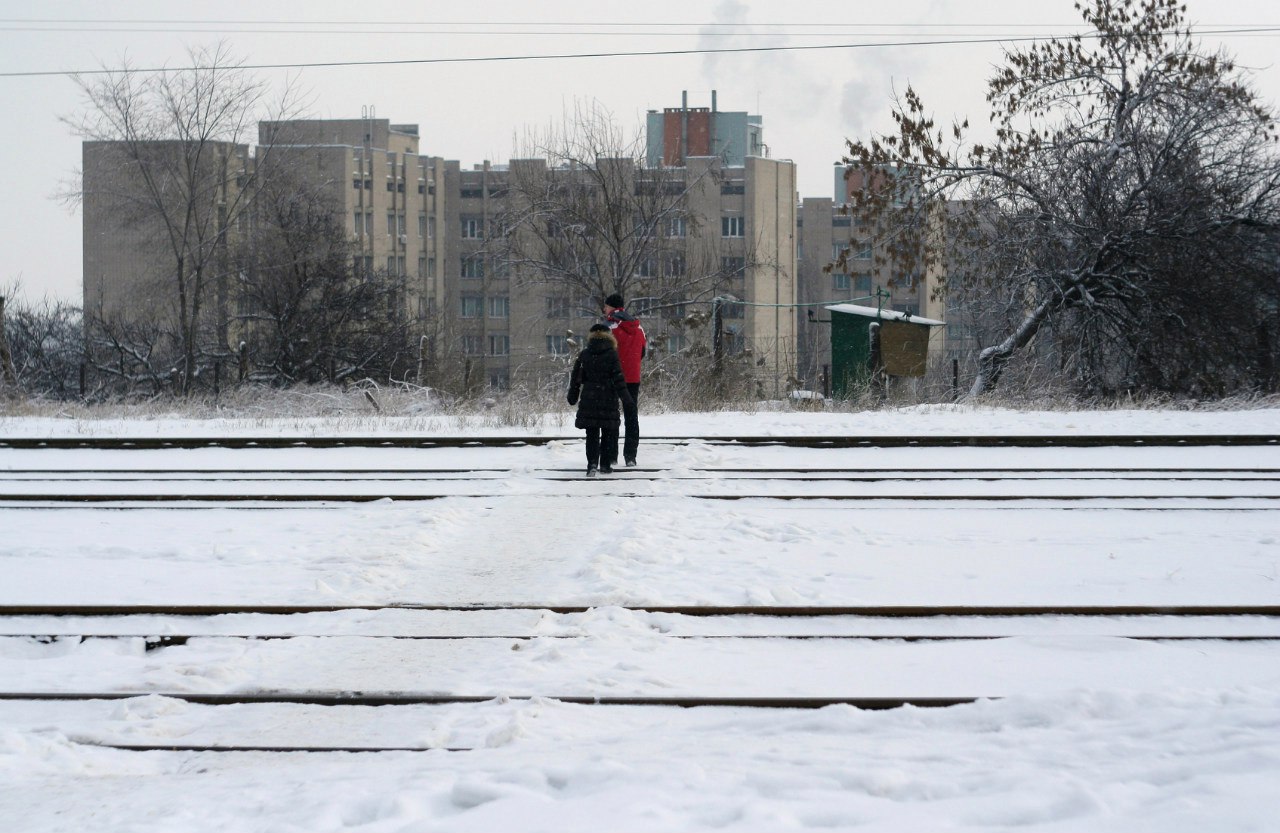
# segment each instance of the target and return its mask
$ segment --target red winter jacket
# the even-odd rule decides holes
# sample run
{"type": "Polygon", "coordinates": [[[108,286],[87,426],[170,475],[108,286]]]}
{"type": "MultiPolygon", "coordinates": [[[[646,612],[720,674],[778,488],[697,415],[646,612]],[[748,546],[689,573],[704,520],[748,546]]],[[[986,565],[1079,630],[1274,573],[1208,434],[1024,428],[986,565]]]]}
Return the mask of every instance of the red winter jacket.
{"type": "Polygon", "coordinates": [[[645,357],[647,341],[645,333],[638,319],[619,307],[605,317],[605,321],[608,325],[618,344],[618,352],[625,381],[629,384],[638,384],[641,379],[641,360],[645,357]]]}

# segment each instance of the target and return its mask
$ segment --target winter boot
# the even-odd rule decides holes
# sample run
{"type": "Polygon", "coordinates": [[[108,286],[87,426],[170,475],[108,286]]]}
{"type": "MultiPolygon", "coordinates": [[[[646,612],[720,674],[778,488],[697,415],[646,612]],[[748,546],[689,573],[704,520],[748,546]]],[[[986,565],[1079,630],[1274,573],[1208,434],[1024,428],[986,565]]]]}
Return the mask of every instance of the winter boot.
{"type": "Polygon", "coordinates": [[[586,477],[591,478],[595,478],[597,475],[597,466],[593,465],[589,465],[586,472],[586,477]]]}

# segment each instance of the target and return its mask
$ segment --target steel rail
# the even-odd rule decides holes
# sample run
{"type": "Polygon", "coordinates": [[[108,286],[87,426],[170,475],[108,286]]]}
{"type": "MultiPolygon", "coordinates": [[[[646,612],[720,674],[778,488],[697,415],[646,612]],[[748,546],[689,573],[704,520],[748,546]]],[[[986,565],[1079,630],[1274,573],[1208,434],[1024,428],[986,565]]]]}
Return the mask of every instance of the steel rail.
{"type": "Polygon", "coordinates": [[[546,700],[582,705],[617,706],[670,706],[688,708],[708,706],[725,707],[814,709],[834,705],[847,705],[866,710],[880,710],[904,707],[945,707],[1001,698],[992,696],[924,697],[874,697],[852,696],[814,697],[727,697],[671,696],[515,695],[497,693],[472,695],[438,695],[351,691],[328,692],[306,691],[283,691],[204,694],[185,692],[145,691],[107,692],[0,692],[0,701],[62,701],[119,700],[148,696],[157,696],[203,705],[286,704],[334,706],[350,705],[359,706],[431,705],[491,702],[495,700],[527,701],[546,700]]]}
{"type": "MultiPolygon", "coordinates": [[[[235,494],[101,494],[58,495],[49,493],[0,495],[0,508],[6,503],[20,504],[38,502],[65,504],[162,503],[213,503],[217,504],[266,503],[308,504],[319,503],[365,503],[381,501],[418,502],[450,498],[489,499],[510,496],[506,493],[393,494],[235,494]]],[[[1252,500],[1257,501],[1280,501],[1280,495],[1224,494],[1218,495],[1179,494],[1175,495],[1101,495],[1011,494],[977,495],[877,494],[836,495],[826,494],[692,494],[679,496],[687,499],[732,501],[747,500],[820,501],[989,502],[1033,501],[1037,502],[1196,501],[1252,500]]],[[[654,497],[653,495],[630,493],[611,493],[609,497],[654,497]]],[[[606,477],[592,482],[608,482],[606,477]]]]}
{"type": "MultiPolygon", "coordinates": [[[[340,639],[426,641],[493,641],[583,640],[591,637],[577,634],[392,635],[388,634],[230,634],[220,633],[198,634],[167,634],[163,636],[140,634],[0,633],[0,638],[31,640],[44,645],[73,640],[79,645],[92,640],[142,640],[146,652],[187,645],[192,639],[211,639],[251,641],[284,641],[298,639],[340,639]]],[[[686,641],[697,640],[727,641],[731,640],[836,641],[933,642],[970,642],[1039,637],[1047,634],[859,634],[837,633],[833,634],[662,634],[662,638],[686,641]]],[[[1153,642],[1280,642],[1280,634],[1264,635],[1236,634],[1151,634],[1089,633],[1078,636],[1153,642]]],[[[1059,638],[1078,634],[1052,634],[1059,638]]]]}
{"type": "MultiPolygon", "coordinates": [[[[986,482],[1117,482],[1222,482],[1267,483],[1278,481],[1280,477],[1200,476],[1152,476],[1145,472],[1140,475],[1124,476],[1119,472],[1114,476],[1097,475],[1037,477],[1025,472],[1011,476],[999,473],[972,473],[962,470],[952,470],[951,476],[928,476],[921,473],[899,474],[895,472],[880,474],[850,473],[826,470],[791,470],[792,477],[778,477],[782,472],[767,473],[721,469],[708,472],[720,476],[702,476],[631,470],[614,470],[626,480],[700,481],[731,480],[736,482],[767,481],[786,483],[799,482],[931,482],[962,483],[967,481],[986,482]]],[[[343,477],[341,472],[282,477],[278,471],[262,477],[183,476],[179,477],[132,476],[132,471],[118,476],[9,477],[7,472],[0,472],[0,483],[107,483],[118,484],[155,483],[303,483],[348,482],[355,478],[343,477]]],[[[484,482],[507,479],[511,470],[486,470],[502,477],[456,477],[442,478],[423,475],[405,476],[360,476],[358,482],[387,483],[484,482]]],[[[570,481],[583,479],[579,471],[575,476],[568,472],[520,473],[540,480],[570,481]]],[[[437,472],[437,474],[475,474],[479,471],[437,472]]]]}
{"type": "MultiPolygon", "coordinates": [[[[18,481],[25,478],[13,478],[6,475],[72,474],[81,475],[103,474],[132,475],[189,474],[194,475],[253,474],[272,475],[359,475],[503,473],[511,474],[511,467],[477,468],[412,468],[396,469],[383,467],[374,469],[338,468],[203,468],[125,469],[47,468],[39,469],[7,468],[0,472],[0,479],[18,481]]],[[[961,466],[941,467],[884,467],[877,470],[882,473],[921,475],[939,472],[953,473],[959,476],[974,474],[992,475],[1045,473],[1050,474],[1122,475],[1161,474],[1259,474],[1280,476],[1280,468],[1236,467],[1075,467],[1065,468],[1043,467],[996,467],[968,468],[961,466]]],[[[783,473],[820,474],[866,473],[869,468],[812,467],[763,468],[759,467],[689,467],[680,470],[692,472],[739,474],[779,474],[783,473]]],[[[647,467],[635,467],[617,471],[628,475],[643,474],[662,474],[672,470],[647,467]]],[[[547,474],[580,473],[580,467],[562,468],[538,469],[547,474]]]]}
{"type": "MultiPolygon", "coordinates": [[[[1151,435],[1142,434],[1082,435],[1000,435],[828,436],[800,435],[691,437],[684,436],[646,437],[642,443],[685,445],[695,442],[713,445],[770,446],[817,448],[962,447],[1089,447],[1132,446],[1136,447],[1251,446],[1280,445],[1280,434],[1219,434],[1151,435]]],[[[508,436],[464,436],[302,437],[261,436],[231,437],[90,437],[0,438],[0,448],[27,449],[73,449],[130,450],[212,448],[257,449],[307,448],[440,448],[541,446],[559,442],[581,442],[581,435],[551,436],[508,436]]]]}
{"type": "MultiPolygon", "coordinates": [[[[631,605],[607,605],[625,612],[710,617],[752,616],[799,617],[862,617],[885,618],[1078,616],[1087,617],[1150,616],[1190,617],[1195,616],[1280,616],[1280,605],[1255,604],[1065,605],[661,605],[639,604],[631,605]]],[[[0,604],[0,617],[39,616],[74,616],[89,617],[159,615],[200,617],[246,614],[286,615],[356,611],[458,612],[517,611],[581,614],[599,609],[600,605],[522,604],[518,603],[444,604],[391,603],[383,604],[312,605],[263,604],[229,605],[167,604],[0,604]]]]}

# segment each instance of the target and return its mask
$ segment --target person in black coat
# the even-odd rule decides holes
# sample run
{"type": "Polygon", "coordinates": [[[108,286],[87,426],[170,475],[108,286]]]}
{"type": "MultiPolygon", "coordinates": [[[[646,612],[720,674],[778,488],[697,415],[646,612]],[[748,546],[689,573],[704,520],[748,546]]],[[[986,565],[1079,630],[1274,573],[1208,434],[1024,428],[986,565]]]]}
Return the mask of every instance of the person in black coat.
{"type": "Polygon", "coordinates": [[[575,427],[586,429],[587,477],[595,477],[597,472],[612,473],[611,462],[616,459],[620,419],[619,400],[628,408],[634,407],[625,381],[617,349],[617,342],[607,326],[597,323],[590,328],[586,345],[576,359],[571,376],[567,398],[569,404],[578,406],[575,427]]]}

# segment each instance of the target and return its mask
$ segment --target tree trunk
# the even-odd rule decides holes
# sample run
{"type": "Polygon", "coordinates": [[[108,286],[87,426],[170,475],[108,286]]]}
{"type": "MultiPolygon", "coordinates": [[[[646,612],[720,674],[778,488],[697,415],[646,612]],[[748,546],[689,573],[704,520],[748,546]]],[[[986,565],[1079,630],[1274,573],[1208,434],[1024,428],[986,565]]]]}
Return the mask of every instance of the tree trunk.
{"type": "Polygon", "coordinates": [[[1027,345],[1047,321],[1050,312],[1059,302],[1056,296],[1046,300],[1031,310],[1014,332],[1001,343],[984,349],[980,353],[978,359],[978,373],[969,394],[972,397],[981,395],[995,389],[1004,368],[1014,353],[1027,345]]]}

